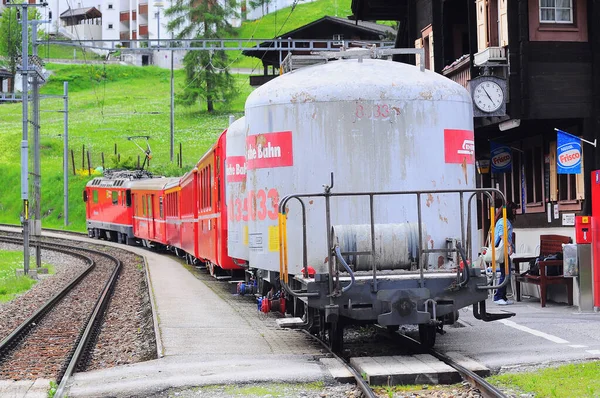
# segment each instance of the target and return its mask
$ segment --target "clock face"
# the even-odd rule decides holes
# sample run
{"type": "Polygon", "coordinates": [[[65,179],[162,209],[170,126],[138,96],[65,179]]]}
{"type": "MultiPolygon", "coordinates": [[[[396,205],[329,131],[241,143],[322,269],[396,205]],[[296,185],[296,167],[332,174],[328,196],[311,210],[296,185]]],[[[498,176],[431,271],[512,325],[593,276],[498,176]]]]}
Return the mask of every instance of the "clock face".
{"type": "Polygon", "coordinates": [[[502,88],[496,83],[492,81],[483,81],[474,88],[473,95],[473,100],[475,105],[483,112],[493,112],[499,109],[502,105],[504,101],[504,94],[502,88]]]}

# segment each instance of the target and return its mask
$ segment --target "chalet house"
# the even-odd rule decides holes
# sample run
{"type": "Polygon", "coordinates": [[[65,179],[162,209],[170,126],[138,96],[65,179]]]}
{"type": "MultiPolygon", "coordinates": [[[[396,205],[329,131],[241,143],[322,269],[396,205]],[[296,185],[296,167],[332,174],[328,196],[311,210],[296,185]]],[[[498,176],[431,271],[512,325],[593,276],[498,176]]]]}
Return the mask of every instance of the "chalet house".
{"type": "MultiPolygon", "coordinates": [[[[426,55],[424,61],[427,68],[444,75],[473,91],[481,81],[492,81],[499,84],[498,108],[474,101],[476,158],[479,166],[490,162],[490,143],[508,146],[512,151],[512,162],[505,173],[487,173],[482,166],[476,178],[478,187],[498,187],[508,198],[520,207],[515,225],[517,252],[536,252],[540,234],[559,234],[574,237],[572,215],[591,215],[590,172],[600,168],[600,150],[583,142],[583,172],[579,174],[558,174],[556,163],[557,128],[591,141],[600,136],[600,0],[399,0],[390,4],[372,0],[352,0],[352,10],[356,19],[399,20],[396,47],[424,47],[426,55]]],[[[489,211],[480,203],[478,210],[482,243],[489,224],[489,211]]],[[[400,59],[405,62],[417,62],[414,56],[400,59]]]]}
{"type": "Polygon", "coordinates": [[[12,75],[8,69],[0,67],[0,93],[5,93],[9,92],[10,87],[11,83],[12,75]]]}
{"type": "MultiPolygon", "coordinates": [[[[392,41],[395,36],[395,30],[389,26],[365,21],[357,21],[344,18],[326,16],[299,28],[279,35],[277,38],[305,40],[335,40],[334,45],[341,47],[345,41],[346,45],[352,41],[378,41],[385,40],[392,41]]],[[[303,51],[297,48],[291,51],[285,50],[287,44],[283,44],[284,51],[268,51],[257,49],[244,50],[242,54],[260,59],[263,65],[264,75],[250,76],[250,85],[259,86],[276,77],[282,61],[290,51],[294,55],[308,55],[311,51],[303,51]]],[[[268,47],[273,43],[260,43],[259,47],[268,47]]],[[[320,45],[326,46],[326,43],[314,43],[320,45]]]]}

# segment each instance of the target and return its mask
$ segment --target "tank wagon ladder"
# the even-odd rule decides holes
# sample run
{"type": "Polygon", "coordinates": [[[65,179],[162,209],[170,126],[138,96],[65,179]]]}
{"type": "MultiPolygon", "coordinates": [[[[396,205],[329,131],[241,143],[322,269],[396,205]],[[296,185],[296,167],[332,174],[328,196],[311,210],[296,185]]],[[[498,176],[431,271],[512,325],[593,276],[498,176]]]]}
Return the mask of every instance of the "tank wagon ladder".
{"type": "MultiPolygon", "coordinates": [[[[456,278],[445,290],[457,292],[463,289],[479,292],[497,289],[506,285],[510,278],[505,278],[501,285],[488,285],[485,277],[481,278],[481,270],[470,267],[473,263],[472,258],[471,210],[473,198],[479,195],[486,196],[490,204],[490,213],[494,220],[495,212],[493,195],[502,200],[503,217],[506,221],[506,200],[501,191],[491,188],[404,191],[354,192],[333,193],[333,172],[331,178],[331,185],[325,185],[323,193],[295,194],[287,195],[279,202],[279,227],[280,283],[285,292],[295,298],[316,299],[327,304],[321,306],[320,323],[324,322],[329,325],[329,343],[335,349],[341,349],[343,325],[340,317],[339,298],[348,294],[350,304],[353,296],[347,293],[356,285],[355,273],[343,256],[366,256],[375,257],[376,227],[374,220],[374,198],[378,196],[409,195],[416,197],[417,207],[418,249],[416,259],[418,270],[418,285],[421,290],[425,288],[424,254],[438,253],[456,253],[462,261],[463,266],[456,266],[456,278]],[[308,288],[294,291],[291,286],[288,263],[287,219],[287,204],[294,199],[300,203],[302,219],[302,264],[304,277],[309,278],[307,238],[307,220],[305,199],[318,197],[324,198],[328,248],[328,274],[314,275],[314,282],[322,282],[327,278],[327,291],[312,291],[308,288]],[[421,203],[423,195],[458,194],[460,199],[460,207],[461,239],[454,248],[424,248],[423,243],[424,236],[421,203]],[[343,251],[335,236],[335,229],[331,221],[331,200],[335,197],[368,197],[370,213],[370,250],[343,251]],[[343,288],[340,278],[340,263],[349,276],[350,280],[343,288]],[[469,195],[467,210],[468,215],[465,228],[465,195],[469,195]],[[472,277],[478,277],[474,285],[469,283],[472,277]],[[462,242],[466,242],[466,250],[462,242]]],[[[441,321],[437,320],[438,304],[432,297],[421,297],[423,310],[416,312],[426,316],[425,321],[418,323],[422,342],[428,345],[434,345],[436,331],[441,328],[441,321]]],[[[475,317],[486,322],[511,317],[515,313],[487,313],[484,298],[479,301],[472,303],[475,317]]],[[[373,261],[372,266],[371,292],[377,294],[380,288],[377,269],[379,264],[373,261]]],[[[504,266],[509,267],[508,248],[504,247],[504,266]]],[[[394,299],[389,291],[380,291],[387,295],[391,303],[394,299]]],[[[503,238],[507,238],[506,222],[504,222],[503,238]]],[[[306,326],[312,325],[313,321],[306,319],[306,326]]]]}

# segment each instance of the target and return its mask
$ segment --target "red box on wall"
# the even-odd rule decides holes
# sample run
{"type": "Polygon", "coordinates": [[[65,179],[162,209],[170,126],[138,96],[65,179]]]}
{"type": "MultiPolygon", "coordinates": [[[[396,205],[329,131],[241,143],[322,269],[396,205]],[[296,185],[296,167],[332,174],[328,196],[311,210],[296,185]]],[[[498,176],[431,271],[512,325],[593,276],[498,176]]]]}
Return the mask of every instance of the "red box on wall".
{"type": "Polygon", "coordinates": [[[574,243],[581,244],[592,244],[592,225],[591,221],[592,217],[588,216],[576,216],[575,220],[576,236],[576,242],[574,243]]]}

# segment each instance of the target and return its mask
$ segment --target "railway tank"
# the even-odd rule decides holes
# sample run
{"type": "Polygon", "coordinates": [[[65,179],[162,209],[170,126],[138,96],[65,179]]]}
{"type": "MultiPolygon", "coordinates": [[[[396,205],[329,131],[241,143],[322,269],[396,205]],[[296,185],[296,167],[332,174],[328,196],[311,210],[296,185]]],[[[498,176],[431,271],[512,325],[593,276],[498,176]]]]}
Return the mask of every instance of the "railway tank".
{"type": "Polygon", "coordinates": [[[228,214],[227,220],[228,234],[228,243],[227,248],[229,256],[237,260],[248,261],[249,257],[248,248],[248,229],[247,222],[243,220],[242,212],[245,202],[247,208],[246,179],[246,162],[245,158],[246,138],[246,130],[245,117],[241,117],[232,123],[227,130],[226,137],[227,141],[226,152],[225,179],[226,177],[226,195],[228,214]]]}
{"type": "MultiPolygon", "coordinates": [[[[247,129],[247,184],[251,206],[248,220],[250,265],[277,273],[280,268],[276,199],[292,193],[323,192],[323,185],[331,185],[331,172],[334,177],[335,191],[356,192],[379,191],[407,191],[475,188],[473,125],[472,105],[469,93],[460,85],[436,73],[406,64],[377,59],[353,59],[336,60],[287,73],[256,89],[247,99],[245,109],[247,129]]],[[[395,257],[392,268],[409,269],[414,266],[418,249],[415,196],[382,196],[374,199],[373,213],[378,245],[392,247],[400,247],[405,256],[397,256],[389,249],[387,258],[395,257]]],[[[422,247],[446,246],[446,239],[460,239],[461,215],[458,196],[430,194],[421,197],[423,236],[422,247]]],[[[335,232],[355,247],[369,237],[370,207],[368,198],[341,198],[333,201],[330,210],[332,225],[338,225],[335,232]]],[[[324,201],[316,199],[307,202],[307,263],[319,273],[327,272],[328,248],[324,201]]],[[[287,254],[290,274],[299,274],[302,268],[303,248],[300,207],[290,202],[287,211],[287,254]]],[[[447,255],[429,254],[425,260],[428,269],[446,269],[455,265],[447,255]]]]}

